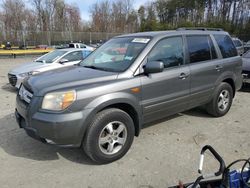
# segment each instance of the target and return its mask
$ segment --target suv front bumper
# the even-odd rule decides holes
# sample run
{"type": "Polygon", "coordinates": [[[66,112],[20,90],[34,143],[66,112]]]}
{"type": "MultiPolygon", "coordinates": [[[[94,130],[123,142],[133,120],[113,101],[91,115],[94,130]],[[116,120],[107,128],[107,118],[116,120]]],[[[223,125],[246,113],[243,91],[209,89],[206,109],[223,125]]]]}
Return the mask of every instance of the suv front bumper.
{"type": "Polygon", "coordinates": [[[66,113],[67,114],[42,112],[39,111],[34,113],[30,112],[29,107],[23,105],[21,100],[17,97],[16,109],[15,114],[16,120],[20,128],[24,128],[27,134],[33,138],[42,142],[47,143],[65,146],[75,147],[79,147],[81,145],[83,137],[86,127],[86,120],[91,110],[85,110],[80,112],[66,113]]]}

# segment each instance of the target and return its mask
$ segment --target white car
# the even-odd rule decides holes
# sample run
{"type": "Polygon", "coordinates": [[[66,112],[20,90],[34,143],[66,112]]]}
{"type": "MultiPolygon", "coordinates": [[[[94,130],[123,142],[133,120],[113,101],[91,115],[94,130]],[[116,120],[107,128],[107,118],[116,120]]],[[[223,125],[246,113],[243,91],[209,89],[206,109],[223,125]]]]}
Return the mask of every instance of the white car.
{"type": "Polygon", "coordinates": [[[19,88],[24,78],[38,73],[50,70],[56,69],[67,66],[70,66],[78,63],[89,55],[93,50],[85,49],[81,49],[69,48],[67,49],[62,49],[53,51],[42,56],[37,59],[33,62],[23,64],[9,71],[8,75],[9,83],[14,87],[19,88]]]}
{"type": "Polygon", "coordinates": [[[83,49],[94,51],[96,48],[89,46],[83,43],[69,43],[69,48],[85,48],[83,49]]]}
{"type": "Polygon", "coordinates": [[[232,38],[234,44],[237,50],[239,55],[243,55],[244,51],[244,46],[242,41],[238,38],[232,38]]]}

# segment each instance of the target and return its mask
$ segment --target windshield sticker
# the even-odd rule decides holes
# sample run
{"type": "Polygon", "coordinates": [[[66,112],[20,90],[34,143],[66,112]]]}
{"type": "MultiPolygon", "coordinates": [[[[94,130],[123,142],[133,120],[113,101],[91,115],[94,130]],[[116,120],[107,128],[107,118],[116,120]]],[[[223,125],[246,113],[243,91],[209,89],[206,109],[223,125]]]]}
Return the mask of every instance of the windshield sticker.
{"type": "Polygon", "coordinates": [[[133,59],[133,57],[129,56],[125,56],[124,60],[125,58],[125,60],[129,60],[129,61],[133,59]]]}
{"type": "Polygon", "coordinates": [[[137,43],[145,43],[145,44],[149,42],[151,40],[147,38],[134,38],[132,41],[132,42],[137,43]]]}

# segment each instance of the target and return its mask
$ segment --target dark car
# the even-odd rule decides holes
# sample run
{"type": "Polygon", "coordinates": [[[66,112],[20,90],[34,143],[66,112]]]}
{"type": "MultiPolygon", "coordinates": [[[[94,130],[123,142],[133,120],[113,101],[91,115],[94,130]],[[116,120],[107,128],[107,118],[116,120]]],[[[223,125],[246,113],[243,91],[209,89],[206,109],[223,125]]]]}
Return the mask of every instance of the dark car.
{"type": "Polygon", "coordinates": [[[250,83],[250,50],[248,51],[244,54],[243,54],[242,58],[243,64],[242,69],[243,79],[244,77],[243,82],[245,82],[250,83]]]}
{"type": "Polygon", "coordinates": [[[129,149],[135,136],[139,136],[141,128],[148,123],[176,113],[200,106],[205,106],[208,113],[216,117],[224,116],[229,110],[232,104],[236,91],[242,87],[242,61],[228,33],[220,30],[195,30],[181,29],[179,30],[138,33],[118,36],[108,41],[93,52],[84,60],[76,66],[67,67],[34,75],[24,81],[19,90],[16,100],[16,118],[19,125],[32,137],[44,142],[61,145],[81,147],[92,160],[101,163],[108,163],[118,159],[125,155],[129,149]],[[109,53],[121,48],[122,53],[109,53]]]}

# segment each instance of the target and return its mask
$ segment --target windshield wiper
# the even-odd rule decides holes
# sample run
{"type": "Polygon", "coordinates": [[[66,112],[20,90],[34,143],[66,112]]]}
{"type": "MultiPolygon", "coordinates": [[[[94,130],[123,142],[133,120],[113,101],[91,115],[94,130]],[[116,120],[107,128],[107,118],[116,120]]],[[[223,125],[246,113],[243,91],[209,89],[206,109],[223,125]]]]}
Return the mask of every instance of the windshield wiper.
{"type": "Polygon", "coordinates": [[[37,60],[34,62],[45,63],[47,62],[44,60],[37,60]]]}
{"type": "Polygon", "coordinates": [[[86,65],[82,67],[94,69],[98,69],[98,67],[91,65],[86,65]]]}
{"type": "Polygon", "coordinates": [[[91,65],[86,65],[82,67],[89,68],[99,70],[111,72],[113,72],[113,71],[107,68],[99,67],[98,67],[91,65]]]}

